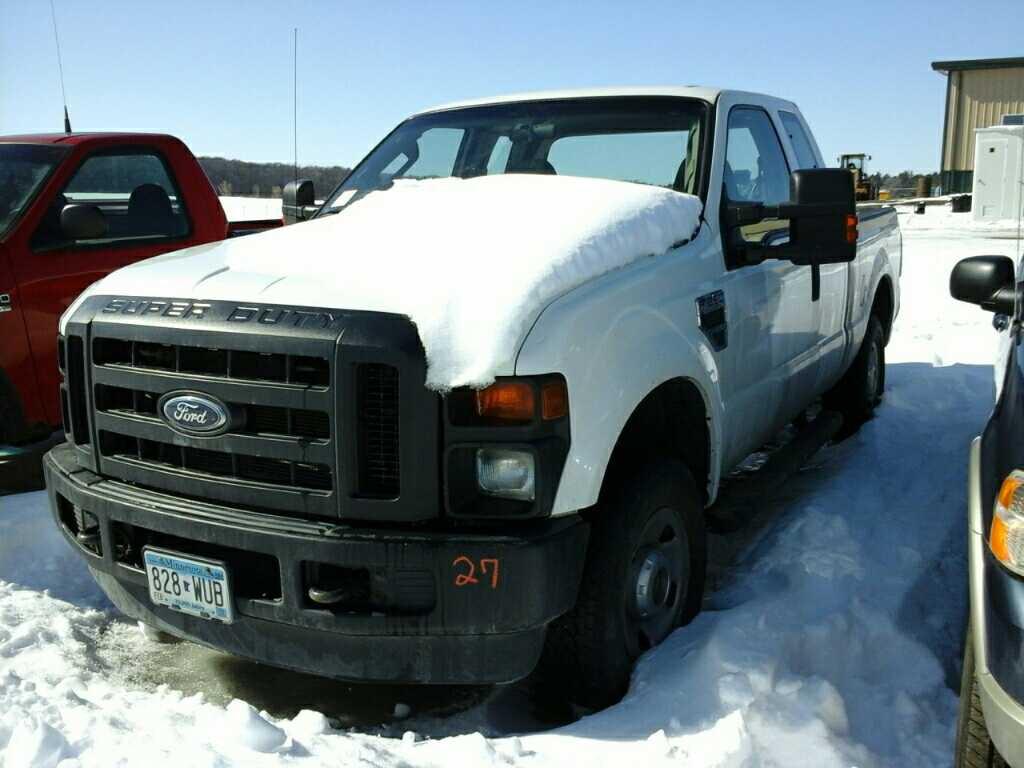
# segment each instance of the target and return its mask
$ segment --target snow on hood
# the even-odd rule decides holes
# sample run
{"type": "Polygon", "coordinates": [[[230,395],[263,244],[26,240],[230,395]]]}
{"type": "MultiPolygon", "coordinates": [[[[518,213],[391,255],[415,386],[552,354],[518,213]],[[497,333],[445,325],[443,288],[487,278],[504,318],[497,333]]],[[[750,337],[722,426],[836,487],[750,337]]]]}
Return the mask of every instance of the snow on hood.
{"type": "Polygon", "coordinates": [[[453,178],[396,182],[389,190],[372,192],[340,213],[303,224],[172,253],[122,269],[95,285],[89,293],[242,301],[392,312],[409,316],[417,327],[428,359],[427,386],[441,390],[463,385],[485,386],[512,360],[530,324],[551,300],[597,276],[647,256],[658,255],[694,235],[702,207],[699,198],[652,186],[587,178],[531,175],[503,175],[466,179],[453,178]]]}

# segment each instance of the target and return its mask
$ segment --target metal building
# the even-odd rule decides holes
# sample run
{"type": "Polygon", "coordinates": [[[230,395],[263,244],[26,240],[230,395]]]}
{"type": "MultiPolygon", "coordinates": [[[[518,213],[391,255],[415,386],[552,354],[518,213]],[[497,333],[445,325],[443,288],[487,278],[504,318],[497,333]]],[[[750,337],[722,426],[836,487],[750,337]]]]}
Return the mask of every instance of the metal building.
{"type": "Polygon", "coordinates": [[[947,87],[941,163],[941,181],[943,192],[971,192],[975,159],[975,131],[980,128],[1024,122],[1024,57],[984,59],[932,62],[932,69],[947,75],[947,87]]]}

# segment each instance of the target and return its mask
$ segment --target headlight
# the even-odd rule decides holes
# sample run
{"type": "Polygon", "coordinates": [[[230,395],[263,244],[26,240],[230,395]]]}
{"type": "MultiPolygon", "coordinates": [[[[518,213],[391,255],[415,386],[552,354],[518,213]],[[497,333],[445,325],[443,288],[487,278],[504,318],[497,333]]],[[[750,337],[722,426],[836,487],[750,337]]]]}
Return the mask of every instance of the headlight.
{"type": "Polygon", "coordinates": [[[1014,470],[1004,481],[997,496],[990,532],[989,543],[992,554],[1007,567],[1020,575],[1024,575],[1024,471],[1014,470]]]}
{"type": "Polygon", "coordinates": [[[477,449],[476,459],[478,487],[486,494],[524,501],[533,501],[535,497],[535,466],[533,454],[524,451],[494,448],[477,449]]]}

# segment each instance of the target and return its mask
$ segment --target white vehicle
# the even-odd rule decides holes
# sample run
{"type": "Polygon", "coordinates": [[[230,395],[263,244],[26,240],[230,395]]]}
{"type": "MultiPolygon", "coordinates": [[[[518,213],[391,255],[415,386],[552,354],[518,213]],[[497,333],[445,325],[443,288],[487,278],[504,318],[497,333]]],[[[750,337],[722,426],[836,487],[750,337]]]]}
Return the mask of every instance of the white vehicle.
{"type": "MultiPolygon", "coordinates": [[[[65,314],[60,329],[68,442],[48,453],[45,468],[55,518],[119,609],[154,629],[268,663],[350,680],[499,683],[525,677],[539,664],[579,703],[601,706],[623,694],[633,661],[699,612],[704,584],[706,509],[715,503],[722,476],[819,398],[854,421],[869,417],[884,389],[884,351],[898,306],[901,242],[895,212],[881,207],[857,218],[851,174],[828,168],[795,104],[750,92],[651,87],[532,94],[443,106],[407,119],[361,162],[307,224],[166,255],[116,272],[90,288],[65,314]]],[[[308,181],[286,189],[286,213],[303,219],[314,199],[308,181]]]]}

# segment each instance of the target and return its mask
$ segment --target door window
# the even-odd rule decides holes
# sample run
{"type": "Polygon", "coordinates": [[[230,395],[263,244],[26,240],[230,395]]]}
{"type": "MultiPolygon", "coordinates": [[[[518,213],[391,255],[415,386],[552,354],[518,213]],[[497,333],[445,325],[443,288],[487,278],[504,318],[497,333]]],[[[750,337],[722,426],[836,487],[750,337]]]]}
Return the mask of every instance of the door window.
{"type": "Polygon", "coordinates": [[[190,232],[190,223],[179,193],[163,160],[156,153],[127,151],[96,154],[85,160],[61,192],[54,199],[45,218],[33,238],[33,247],[37,249],[136,242],[156,242],[184,237],[190,232]],[[98,209],[105,223],[106,234],[101,237],[77,241],[61,229],[60,218],[62,210],[68,205],[88,205],[98,209]]]}
{"type": "MultiPolygon", "coordinates": [[[[728,121],[726,158],[723,179],[724,192],[728,203],[761,203],[767,205],[777,205],[789,200],[789,168],[778,136],[767,112],[759,108],[741,107],[731,110],[728,121]]],[[[737,230],[743,242],[765,245],[777,245],[787,241],[789,221],[769,219],[753,224],[744,226],[737,230]]]]}

